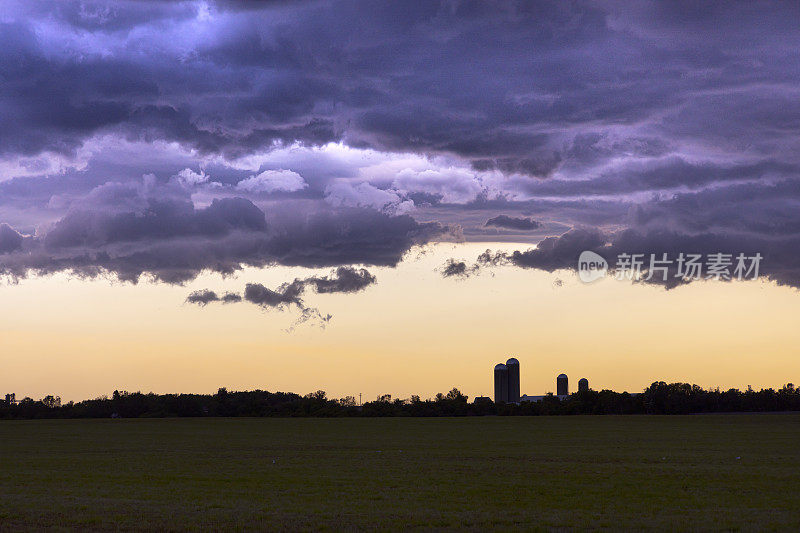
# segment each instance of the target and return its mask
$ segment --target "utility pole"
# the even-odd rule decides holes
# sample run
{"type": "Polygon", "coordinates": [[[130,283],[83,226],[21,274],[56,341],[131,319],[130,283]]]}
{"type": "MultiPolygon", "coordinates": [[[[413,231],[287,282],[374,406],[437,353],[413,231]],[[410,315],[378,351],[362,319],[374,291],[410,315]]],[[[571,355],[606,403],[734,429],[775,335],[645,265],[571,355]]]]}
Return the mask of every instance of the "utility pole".
{"type": "Polygon", "coordinates": [[[362,393],[359,393],[359,406],[363,405],[362,404],[362,393]]]}

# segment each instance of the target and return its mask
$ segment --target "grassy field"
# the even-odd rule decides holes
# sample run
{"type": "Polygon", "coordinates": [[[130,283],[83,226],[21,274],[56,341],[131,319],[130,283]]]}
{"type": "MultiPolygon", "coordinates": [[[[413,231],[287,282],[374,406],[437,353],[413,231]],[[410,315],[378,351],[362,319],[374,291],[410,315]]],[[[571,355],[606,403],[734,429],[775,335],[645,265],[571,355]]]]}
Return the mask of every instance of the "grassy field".
{"type": "Polygon", "coordinates": [[[465,528],[469,529],[638,528],[723,530],[800,528],[800,415],[743,415],[425,419],[185,419],[0,421],[0,529],[69,528],[92,529],[260,529],[465,528]]]}

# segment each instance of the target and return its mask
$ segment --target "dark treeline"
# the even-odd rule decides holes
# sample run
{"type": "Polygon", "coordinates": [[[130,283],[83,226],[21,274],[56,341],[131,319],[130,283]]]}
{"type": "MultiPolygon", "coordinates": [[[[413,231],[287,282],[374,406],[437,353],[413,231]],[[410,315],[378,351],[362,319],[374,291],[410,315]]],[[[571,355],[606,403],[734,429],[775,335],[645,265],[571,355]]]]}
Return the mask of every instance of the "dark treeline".
{"type": "Polygon", "coordinates": [[[0,400],[0,418],[12,419],[59,418],[214,417],[227,416],[282,417],[412,416],[423,417],[448,416],[614,414],[674,414],[731,412],[800,411],[800,389],[788,384],[778,390],[705,390],[695,384],[655,382],[640,394],[618,393],[609,390],[577,392],[562,400],[549,394],[540,401],[516,404],[496,404],[487,398],[469,403],[468,398],[455,388],[446,394],[438,394],[434,399],[422,400],[417,396],[402,400],[387,395],[358,407],[354,397],[328,399],[324,390],[302,396],[292,393],[260,391],[230,392],[223,388],[213,395],[133,393],[115,391],[112,396],[63,404],[58,397],[48,396],[38,401],[27,397],[14,405],[0,400]]]}

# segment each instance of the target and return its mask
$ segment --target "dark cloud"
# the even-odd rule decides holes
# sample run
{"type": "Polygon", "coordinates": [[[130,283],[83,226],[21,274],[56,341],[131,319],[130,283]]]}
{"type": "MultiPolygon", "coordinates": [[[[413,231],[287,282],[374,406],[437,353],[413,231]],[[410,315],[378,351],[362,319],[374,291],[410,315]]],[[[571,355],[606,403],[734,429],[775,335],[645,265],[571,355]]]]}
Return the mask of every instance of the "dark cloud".
{"type": "Polygon", "coordinates": [[[342,293],[356,293],[377,282],[377,278],[366,269],[342,266],[335,269],[329,276],[313,276],[285,283],[275,289],[271,289],[259,283],[248,283],[245,288],[243,298],[237,293],[226,293],[221,299],[215,292],[208,290],[193,291],[186,300],[190,303],[194,303],[204,306],[210,302],[237,303],[243,300],[254,304],[264,309],[286,310],[293,307],[300,311],[300,316],[290,329],[309,321],[316,321],[323,326],[333,317],[329,314],[324,315],[317,309],[306,305],[302,297],[308,287],[321,294],[342,293]]]}
{"type": "Polygon", "coordinates": [[[305,286],[302,281],[297,280],[294,282],[285,284],[276,290],[271,290],[260,284],[256,283],[247,283],[244,293],[244,299],[249,302],[264,307],[276,307],[281,308],[289,305],[294,304],[303,309],[305,308],[302,301],[301,296],[304,290],[305,286]]]}
{"type": "Polygon", "coordinates": [[[290,332],[298,325],[311,321],[315,321],[323,327],[331,319],[331,315],[323,315],[315,308],[307,307],[301,297],[305,287],[304,283],[298,279],[293,282],[285,284],[274,290],[268,288],[261,284],[255,283],[247,283],[244,293],[244,300],[257,305],[263,309],[275,309],[284,310],[293,305],[300,311],[300,315],[289,329],[290,332]]]}
{"type": "Polygon", "coordinates": [[[7,1],[0,26],[0,220],[12,224],[0,227],[0,273],[13,276],[68,270],[87,277],[109,272],[132,282],[147,274],[174,284],[192,279],[202,270],[230,273],[244,265],[395,265],[412,245],[435,239],[460,224],[467,239],[511,239],[484,221],[532,242],[548,235],[536,249],[484,259],[551,271],[573,263],[577,247],[648,246],[648,253],[687,244],[707,253],[734,243],[769,254],[766,277],[798,286],[800,177],[800,107],[797,93],[800,10],[792,3],[492,2],[166,2],[7,1]],[[237,185],[267,170],[293,172],[302,178],[291,191],[240,190],[237,185]],[[185,169],[214,179],[186,186],[173,176],[185,169]],[[332,141],[342,142],[322,155],[307,150],[332,141]],[[521,227],[515,220],[545,221],[540,227],[521,227]],[[379,150],[386,160],[359,163],[373,156],[379,150]]]}
{"type": "MultiPolygon", "coordinates": [[[[312,209],[296,213],[290,208],[276,208],[268,216],[249,200],[242,198],[215,199],[206,207],[197,208],[187,198],[164,198],[165,190],[156,191],[161,196],[152,196],[144,189],[135,201],[126,194],[112,196],[118,200],[109,203],[106,192],[115,188],[105,184],[101,192],[93,191],[42,235],[30,239],[23,250],[19,234],[6,225],[0,229],[3,256],[0,260],[0,273],[16,277],[65,271],[90,277],[109,272],[122,280],[135,282],[144,274],[169,283],[181,283],[192,279],[204,270],[230,274],[245,265],[260,267],[272,264],[295,266],[320,267],[357,263],[370,265],[395,266],[412,246],[425,243],[450,229],[438,223],[419,223],[408,215],[394,216],[368,209],[354,208],[333,209],[319,203],[312,209]]],[[[315,280],[323,290],[355,289],[373,281],[365,272],[342,270],[340,278],[315,280]]]]}
{"type": "Polygon", "coordinates": [[[718,187],[694,193],[680,193],[637,205],[631,212],[630,225],[636,228],[667,228],[686,233],[708,232],[727,233],[743,233],[769,240],[781,236],[800,235],[800,219],[797,215],[797,206],[800,199],[800,181],[796,179],[781,180],[738,184],[726,187],[718,187]]]}
{"type": "Polygon", "coordinates": [[[265,307],[283,307],[291,304],[295,304],[302,308],[304,307],[301,297],[307,287],[312,287],[315,292],[324,294],[337,293],[352,293],[359,292],[377,281],[376,277],[370,273],[367,269],[342,266],[336,269],[328,276],[313,276],[301,279],[299,278],[289,283],[285,283],[275,290],[271,290],[260,284],[247,284],[244,294],[244,300],[265,307]]]}
{"type": "Polygon", "coordinates": [[[572,197],[615,196],[643,192],[671,191],[680,188],[703,189],[709,186],[799,175],[800,166],[768,160],[736,164],[708,162],[689,162],[679,157],[668,157],[655,160],[635,161],[584,179],[555,179],[547,181],[516,180],[521,188],[536,196],[549,197],[572,197]]]}
{"type": "Polygon", "coordinates": [[[216,302],[220,300],[219,296],[214,291],[206,290],[199,290],[191,293],[187,298],[187,302],[204,306],[212,302],[216,302]]]}
{"type": "Polygon", "coordinates": [[[242,301],[242,296],[237,293],[226,292],[222,297],[218,296],[216,292],[203,289],[205,290],[198,290],[191,293],[187,298],[187,302],[204,306],[212,302],[233,303],[237,303],[242,301]]]}
{"type": "Polygon", "coordinates": [[[489,219],[485,224],[486,227],[491,226],[509,229],[521,230],[522,231],[536,229],[540,227],[540,223],[528,217],[511,217],[507,215],[499,215],[489,219]]]}
{"type": "Polygon", "coordinates": [[[160,241],[177,238],[219,238],[237,232],[265,233],[267,229],[264,213],[249,200],[242,198],[214,199],[211,205],[203,209],[195,209],[191,201],[161,201],[157,199],[149,199],[146,208],[140,212],[128,212],[108,214],[101,211],[76,211],[69,214],[55,224],[43,239],[46,249],[55,250],[77,247],[90,247],[94,249],[125,242],[160,241]]]}
{"type": "Polygon", "coordinates": [[[336,140],[383,150],[454,154],[474,162],[476,166],[546,178],[561,168],[596,164],[621,156],[660,156],[679,138],[714,140],[719,148],[737,151],[731,143],[759,138],[748,146],[769,160],[796,123],[797,109],[792,91],[799,70],[790,53],[800,41],[796,6],[783,2],[755,8],[744,2],[715,5],[702,12],[685,3],[668,7],[650,3],[631,9],[623,3],[561,2],[510,3],[469,1],[453,3],[357,2],[201,2],[74,2],[9,2],[0,36],[0,62],[4,76],[0,152],[33,154],[41,151],[74,152],[88,136],[100,131],[114,131],[132,138],[175,140],[202,151],[234,156],[279,142],[315,144],[336,140]],[[704,27],[702,45],[687,27],[704,27]],[[715,20],[710,28],[698,23],[702,20],[715,20]]]}
{"type": "Polygon", "coordinates": [[[23,239],[22,235],[17,232],[7,224],[0,224],[0,254],[3,254],[17,251],[22,248],[23,239]]]}
{"type": "Polygon", "coordinates": [[[315,292],[322,293],[349,293],[358,292],[370,285],[376,283],[376,277],[364,268],[358,269],[344,266],[337,268],[334,275],[325,277],[311,277],[304,280],[305,284],[313,284],[315,292]]]}
{"type": "Polygon", "coordinates": [[[242,296],[237,293],[226,292],[222,297],[221,300],[224,303],[237,303],[242,301],[242,296]]]}
{"type": "Polygon", "coordinates": [[[449,277],[458,276],[463,277],[467,275],[467,266],[466,262],[462,261],[458,261],[452,258],[447,261],[442,269],[442,273],[443,277],[449,277]]]}
{"type": "MultiPolygon", "coordinates": [[[[535,248],[524,251],[516,251],[506,256],[509,262],[514,265],[527,268],[535,268],[551,272],[558,269],[576,266],[578,257],[581,251],[601,249],[607,240],[599,231],[592,229],[576,229],[568,232],[558,237],[549,237],[542,240],[535,248]]],[[[491,260],[496,262],[496,258],[491,260]]]]}
{"type": "Polygon", "coordinates": [[[276,308],[282,310],[294,305],[302,313],[293,326],[312,320],[324,325],[333,317],[329,314],[323,315],[318,309],[308,306],[303,302],[302,296],[306,288],[311,287],[318,293],[351,293],[358,292],[376,282],[376,278],[364,268],[358,269],[350,267],[339,267],[329,276],[314,276],[303,279],[296,279],[292,282],[283,284],[275,290],[270,289],[258,283],[247,283],[244,293],[244,299],[263,308],[276,308]]]}
{"type": "MultiPolygon", "coordinates": [[[[795,235],[767,240],[752,235],[715,233],[689,234],[666,230],[655,230],[644,232],[628,228],[612,234],[604,234],[592,228],[580,228],[569,231],[561,236],[544,239],[536,248],[508,253],[487,251],[478,258],[478,264],[489,265],[509,265],[552,272],[558,270],[577,270],[578,256],[584,251],[592,251],[605,258],[612,273],[619,269],[619,257],[624,254],[639,254],[643,262],[641,270],[643,274],[642,282],[658,284],[670,288],[693,280],[684,279],[679,271],[677,259],[680,255],[699,254],[703,263],[707,262],[710,254],[728,254],[732,262],[728,271],[733,274],[737,257],[741,254],[748,258],[746,266],[750,266],[749,258],[760,255],[759,276],[779,283],[796,287],[800,286],[800,264],[797,253],[800,237],[795,235]],[[665,281],[663,272],[654,270],[653,276],[648,279],[651,254],[657,261],[665,255],[670,262],[665,281]]],[[[700,278],[706,279],[708,274],[705,270],[700,278]]]]}
{"type": "Polygon", "coordinates": [[[464,261],[450,258],[445,263],[439,270],[444,278],[451,278],[464,279],[470,276],[478,273],[485,264],[479,261],[469,265],[464,261]]]}

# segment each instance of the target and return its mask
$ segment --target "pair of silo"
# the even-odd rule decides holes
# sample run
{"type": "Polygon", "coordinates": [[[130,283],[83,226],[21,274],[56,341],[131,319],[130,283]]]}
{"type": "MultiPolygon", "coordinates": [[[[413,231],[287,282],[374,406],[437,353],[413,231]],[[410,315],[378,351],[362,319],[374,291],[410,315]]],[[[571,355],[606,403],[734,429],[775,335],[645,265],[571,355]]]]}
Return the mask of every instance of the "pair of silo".
{"type": "MultiPolygon", "coordinates": [[[[569,394],[568,380],[568,376],[562,373],[558,376],[556,381],[557,395],[561,396],[569,394]]],[[[578,391],[580,392],[589,390],[589,386],[587,378],[581,378],[578,383],[578,391]]]]}
{"type": "Polygon", "coordinates": [[[519,403],[520,399],[520,370],[519,361],[515,358],[509,358],[505,364],[497,364],[494,369],[494,379],[495,403],[519,403]]]}

